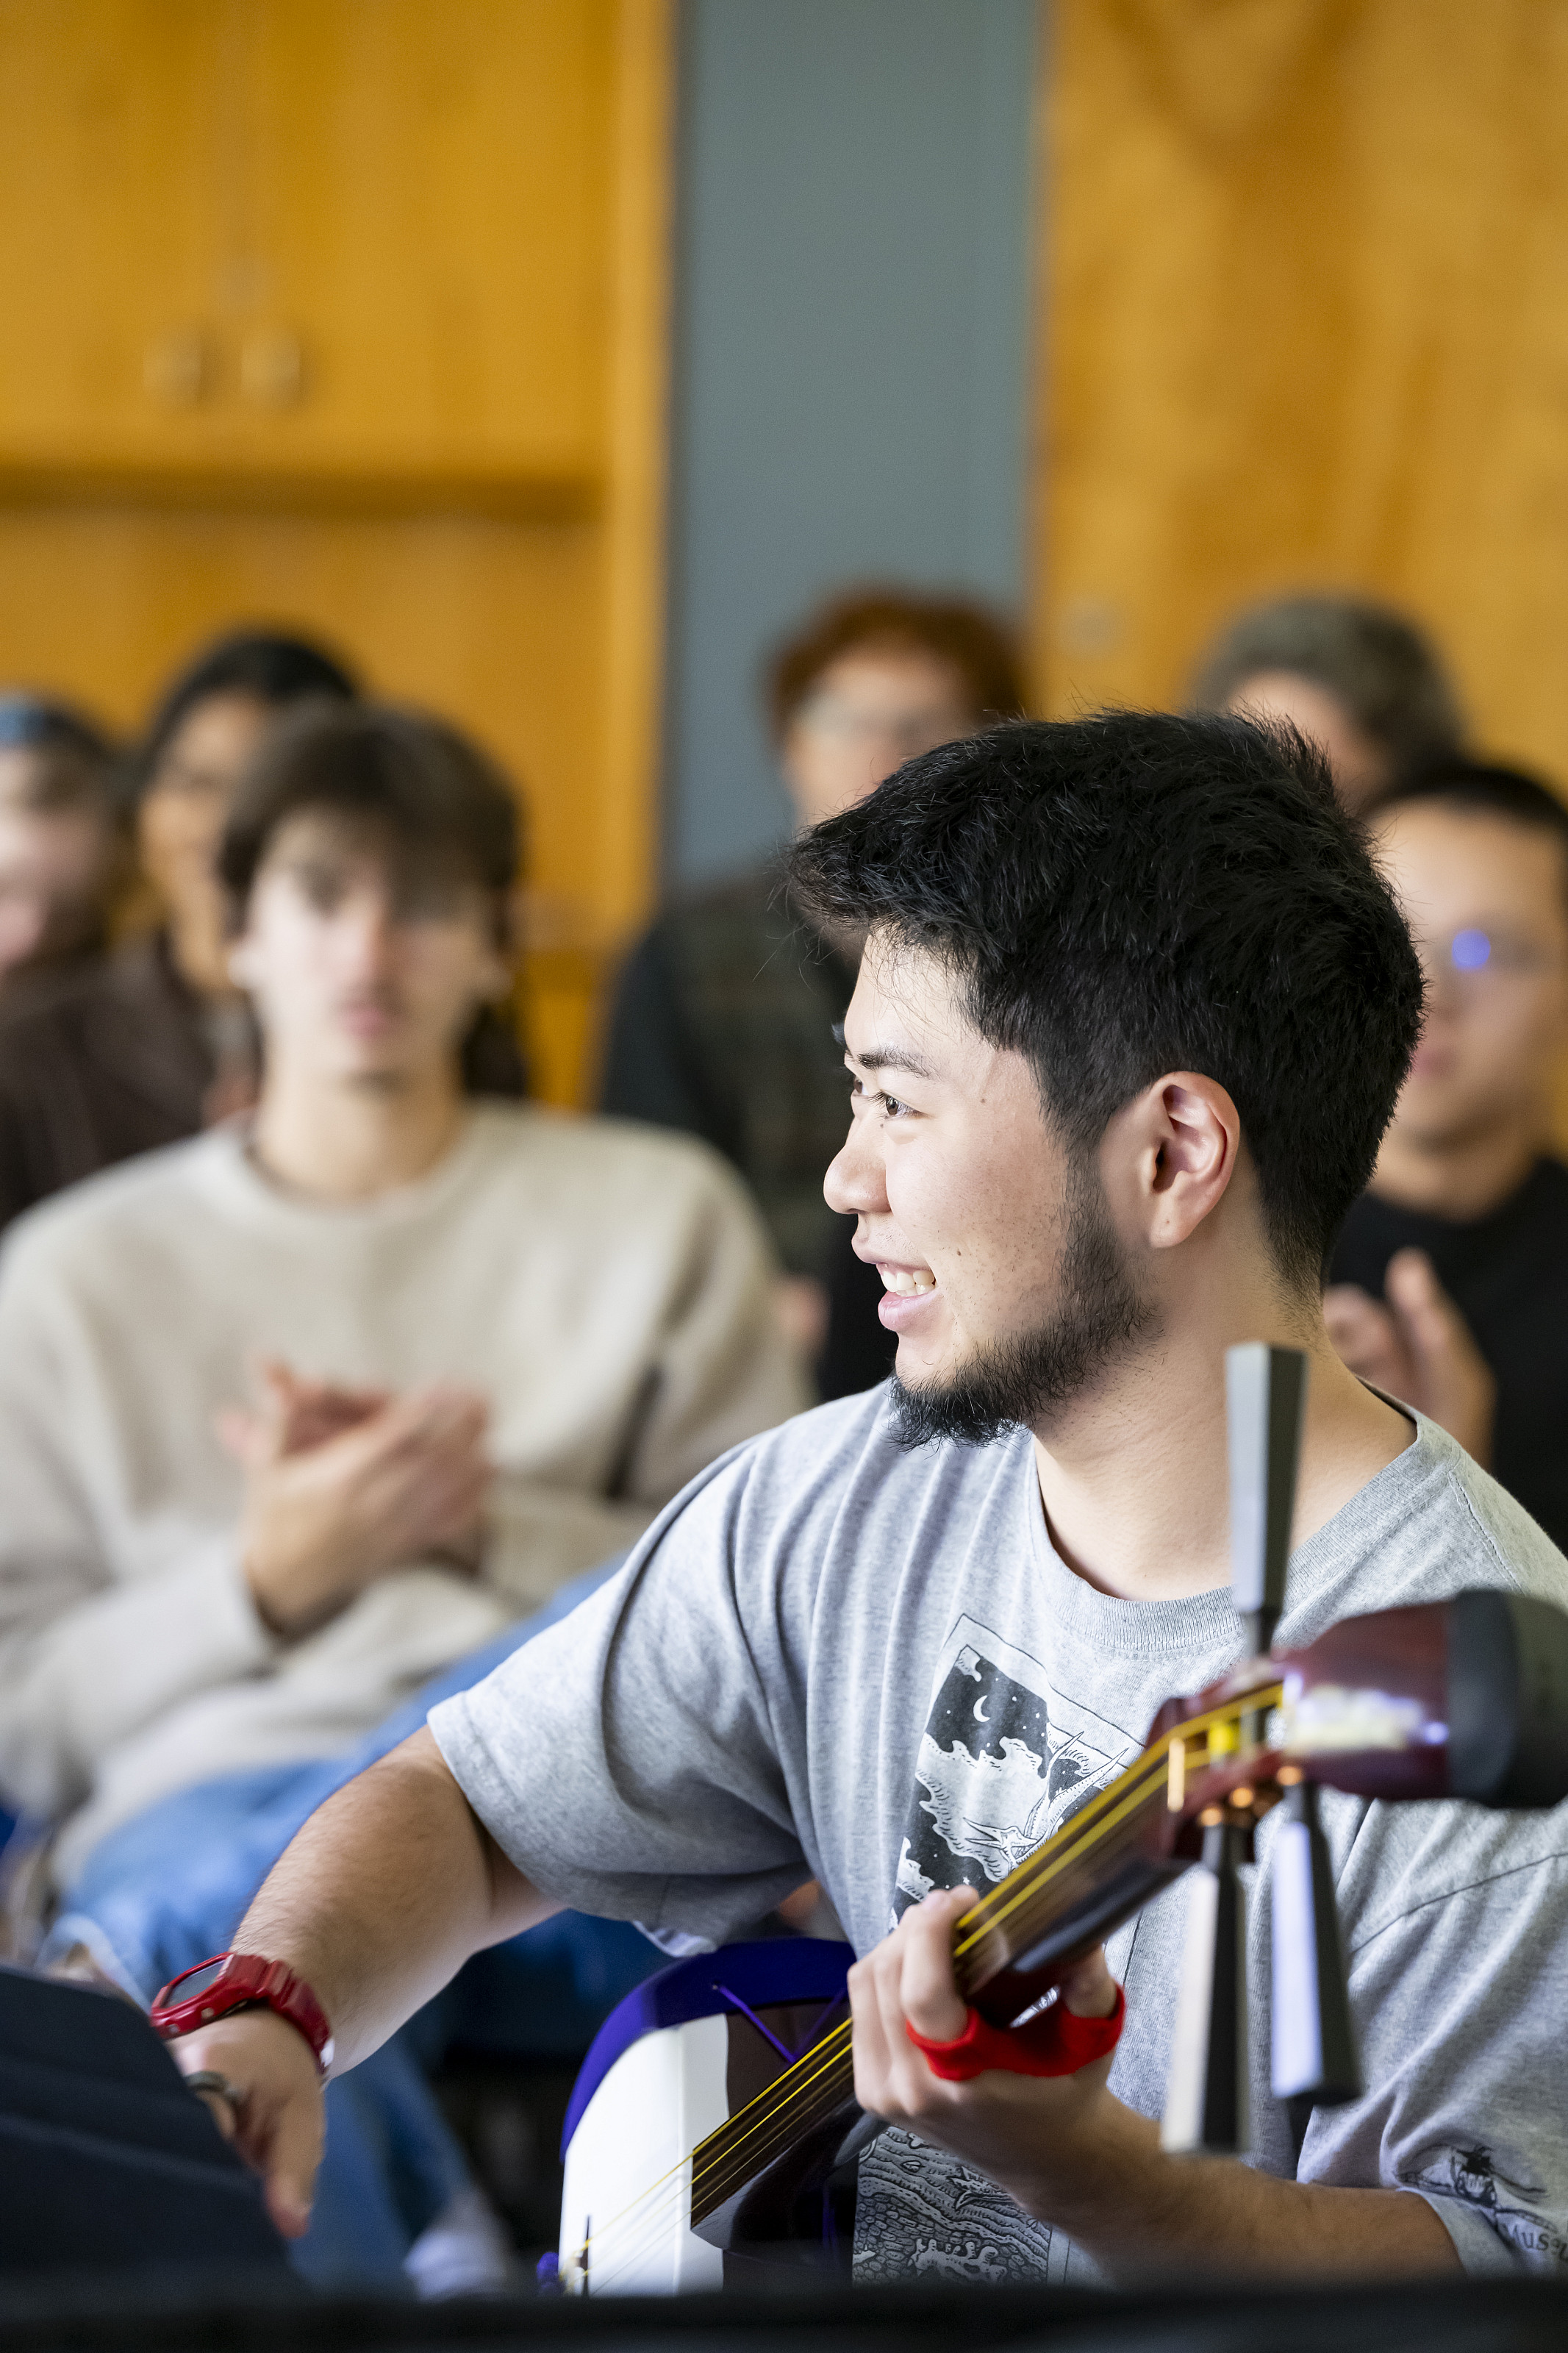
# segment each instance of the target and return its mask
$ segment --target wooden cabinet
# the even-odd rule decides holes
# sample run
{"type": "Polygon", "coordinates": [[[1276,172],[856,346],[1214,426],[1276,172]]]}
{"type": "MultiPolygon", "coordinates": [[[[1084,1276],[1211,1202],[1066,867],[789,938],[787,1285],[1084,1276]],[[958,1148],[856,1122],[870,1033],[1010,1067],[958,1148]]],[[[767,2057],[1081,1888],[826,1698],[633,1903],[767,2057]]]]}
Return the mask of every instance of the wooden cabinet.
{"type": "Polygon", "coordinates": [[[367,477],[440,473],[588,486],[605,458],[609,285],[604,254],[612,192],[617,10],[613,0],[0,0],[0,463],[68,458],[75,465],[247,466],[367,477]]]}
{"type": "Polygon", "coordinates": [[[295,622],[345,649],[380,690],[442,709],[472,730],[520,776],[529,805],[535,918],[529,1005],[544,1092],[569,1101],[583,1088],[596,989],[652,891],[658,694],[670,20],[668,0],[0,0],[0,678],[62,687],[128,723],[195,639],[242,618],[295,622]]]}

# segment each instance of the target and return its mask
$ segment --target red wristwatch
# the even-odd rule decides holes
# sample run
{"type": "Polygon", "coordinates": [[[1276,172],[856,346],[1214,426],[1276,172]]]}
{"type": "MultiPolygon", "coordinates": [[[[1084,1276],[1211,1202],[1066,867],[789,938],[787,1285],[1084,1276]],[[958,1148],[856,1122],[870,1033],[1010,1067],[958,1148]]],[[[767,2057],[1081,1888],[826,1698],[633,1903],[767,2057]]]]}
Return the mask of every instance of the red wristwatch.
{"type": "Polygon", "coordinates": [[[151,2008],[149,2020],[161,2037],[170,2041],[246,2008],[268,2007],[292,2024],[310,2044],[323,2074],[332,2063],[332,2036],[328,2018],[309,1985],[283,1963],[255,1955],[231,1952],[213,1957],[181,1973],[160,1991],[151,2008]]]}

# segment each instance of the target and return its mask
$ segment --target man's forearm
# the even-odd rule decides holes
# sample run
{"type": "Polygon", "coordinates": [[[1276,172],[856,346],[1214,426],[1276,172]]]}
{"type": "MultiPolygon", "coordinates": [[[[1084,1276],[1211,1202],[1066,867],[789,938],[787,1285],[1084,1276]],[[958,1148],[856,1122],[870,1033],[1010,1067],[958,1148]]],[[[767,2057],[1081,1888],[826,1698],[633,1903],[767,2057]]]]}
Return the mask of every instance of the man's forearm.
{"type": "Polygon", "coordinates": [[[1310,2277],[1318,2274],[1369,2277],[1459,2270],[1453,2240],[1425,2198],[1407,2191],[1331,2187],[1280,2179],[1229,2158],[1171,2158],[1161,2149],[1157,2125],[1108,2097],[1105,2131],[1097,2136],[1096,2159],[1079,2168],[1073,2188],[1019,2179],[1008,2185],[1027,2210],[1065,2231],[1114,2278],[1149,2272],[1310,2277]]]}
{"type": "Polygon", "coordinates": [[[477,1819],[426,1728],[334,1794],[303,1826],[268,1878],[236,1933],[235,1948],[285,1960],[312,1986],[333,2027],[336,2069],[356,2064],[446,1984],[473,1952],[542,1921],[559,1907],[532,1888],[500,1852],[477,1819]]]}

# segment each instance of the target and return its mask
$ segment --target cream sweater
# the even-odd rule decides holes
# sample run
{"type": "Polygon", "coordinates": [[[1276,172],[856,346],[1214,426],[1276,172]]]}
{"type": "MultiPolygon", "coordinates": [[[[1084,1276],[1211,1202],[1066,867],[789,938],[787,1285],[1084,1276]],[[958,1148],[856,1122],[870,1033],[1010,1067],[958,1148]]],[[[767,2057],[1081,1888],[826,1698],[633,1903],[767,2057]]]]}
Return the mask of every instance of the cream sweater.
{"type": "Polygon", "coordinates": [[[340,1753],[427,1676],[545,1599],[565,1578],[631,1543],[657,1509],[721,1451],[789,1415],[805,1400],[771,1311],[769,1250],[747,1195],[707,1147],[640,1127],[491,1105],[473,1110],[459,1142],[428,1177],[363,1205],[323,1207],[284,1196],[256,1173],[235,1126],[127,1164],[48,1201],[14,1227],[0,1255],[0,1791],[14,1808],[68,1821],[57,1858],[63,1883],[103,1832],[162,1796],[219,1772],[340,1753]],[[417,1559],[381,1579],[327,1627],[290,1647],[272,1640],[252,1609],[237,1550],[241,1475],[214,1435],[216,1409],[250,1394],[249,1359],[271,1352],[316,1377],[401,1388],[448,1378],[488,1397],[495,1479],[484,1570],[479,1582],[417,1559]]]}

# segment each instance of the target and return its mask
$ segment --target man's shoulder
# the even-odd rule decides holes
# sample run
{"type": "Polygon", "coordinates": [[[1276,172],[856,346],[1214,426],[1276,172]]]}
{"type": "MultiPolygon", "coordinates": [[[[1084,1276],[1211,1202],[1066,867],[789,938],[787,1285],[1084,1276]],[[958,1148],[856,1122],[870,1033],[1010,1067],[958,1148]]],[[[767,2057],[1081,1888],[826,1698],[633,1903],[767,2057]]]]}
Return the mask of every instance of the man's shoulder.
{"type": "Polygon", "coordinates": [[[232,1159],[238,1146],[226,1131],[218,1130],[139,1155],[63,1188],[26,1211],[6,1229],[3,1263],[9,1278],[19,1270],[79,1268],[95,1261],[102,1250],[116,1252],[159,1233],[175,1237],[205,1198],[215,1161],[232,1159]]]}
{"type": "Polygon", "coordinates": [[[1290,1607],[1284,1637],[1291,1642],[1307,1641],[1343,1617],[1450,1597],[1468,1588],[1487,1587],[1537,1595],[1568,1608],[1568,1561],[1520,1504],[1436,1424],[1417,1416],[1416,1439],[1293,1556],[1290,1575],[1290,1607]]]}

